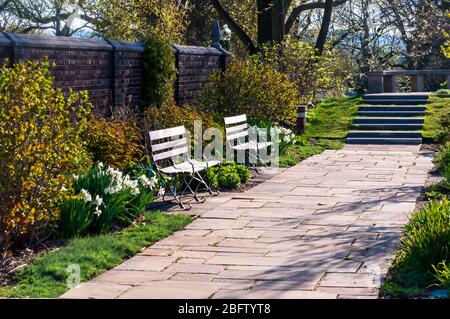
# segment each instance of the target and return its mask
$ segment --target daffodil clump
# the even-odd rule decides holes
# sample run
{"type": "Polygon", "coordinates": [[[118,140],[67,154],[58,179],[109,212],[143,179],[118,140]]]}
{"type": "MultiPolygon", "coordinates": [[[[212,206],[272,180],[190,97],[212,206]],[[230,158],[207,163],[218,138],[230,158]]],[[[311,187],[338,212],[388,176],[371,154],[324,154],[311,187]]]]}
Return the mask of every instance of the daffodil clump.
{"type": "Polygon", "coordinates": [[[101,163],[100,162],[85,174],[73,176],[73,193],[70,199],[66,200],[61,207],[61,221],[58,229],[60,236],[66,238],[83,236],[89,233],[105,233],[115,224],[127,225],[133,223],[140,214],[144,212],[147,205],[152,202],[155,193],[159,190],[158,186],[159,184],[156,175],[150,176],[142,174],[136,178],[132,178],[131,176],[111,167],[106,167],[101,163]]]}

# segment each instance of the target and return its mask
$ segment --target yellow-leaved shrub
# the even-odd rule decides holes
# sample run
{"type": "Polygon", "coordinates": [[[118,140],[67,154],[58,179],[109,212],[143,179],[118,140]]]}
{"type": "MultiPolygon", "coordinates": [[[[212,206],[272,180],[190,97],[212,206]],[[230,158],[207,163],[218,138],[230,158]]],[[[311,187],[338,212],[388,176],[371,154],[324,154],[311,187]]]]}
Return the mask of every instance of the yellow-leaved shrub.
{"type": "Polygon", "coordinates": [[[298,94],[295,84],[284,74],[267,63],[263,63],[258,57],[251,57],[244,60],[236,58],[230,63],[225,72],[217,72],[212,74],[207,84],[205,84],[200,98],[200,109],[205,112],[211,114],[219,114],[222,116],[231,116],[245,113],[248,116],[263,119],[269,121],[275,125],[277,124],[290,126],[294,126],[296,121],[297,107],[299,101],[298,94]]]}
{"type": "Polygon", "coordinates": [[[65,97],[61,91],[52,87],[53,79],[49,71],[48,61],[26,61],[10,66],[1,66],[0,71],[0,254],[13,244],[22,243],[30,238],[38,227],[59,216],[58,206],[67,195],[64,189],[67,184],[65,173],[90,164],[89,159],[79,138],[79,134],[86,126],[86,119],[91,110],[91,106],[88,100],[87,92],[68,92],[65,97]]]}
{"type": "Polygon", "coordinates": [[[120,169],[130,168],[138,162],[143,155],[142,135],[135,123],[131,120],[116,120],[92,117],[89,121],[87,129],[83,132],[82,136],[87,150],[91,156],[94,162],[101,162],[107,165],[120,169]]]}

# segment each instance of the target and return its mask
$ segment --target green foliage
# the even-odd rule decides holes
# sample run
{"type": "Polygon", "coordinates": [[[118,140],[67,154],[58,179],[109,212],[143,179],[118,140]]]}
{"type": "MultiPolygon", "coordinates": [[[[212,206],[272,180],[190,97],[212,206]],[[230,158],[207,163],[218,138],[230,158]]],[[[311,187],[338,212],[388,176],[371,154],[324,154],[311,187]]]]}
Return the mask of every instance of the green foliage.
{"type": "Polygon", "coordinates": [[[443,180],[438,183],[432,185],[427,189],[426,193],[427,199],[440,199],[444,196],[450,195],[450,142],[447,142],[438,153],[434,160],[437,165],[437,169],[443,174],[443,180]]]}
{"type": "Polygon", "coordinates": [[[173,100],[173,86],[176,75],[175,56],[171,46],[154,33],[151,33],[145,43],[145,48],[142,59],[143,59],[143,102],[145,106],[153,106],[160,107],[167,104],[173,100]]]}
{"type": "Polygon", "coordinates": [[[214,127],[219,127],[223,125],[215,122],[212,116],[206,112],[204,112],[195,106],[187,104],[181,107],[178,106],[173,103],[169,103],[160,108],[154,107],[148,107],[145,111],[144,116],[146,130],[157,130],[184,125],[188,131],[190,131],[193,135],[194,129],[194,121],[201,120],[202,122],[203,129],[214,127]]]}
{"type": "Polygon", "coordinates": [[[440,89],[435,92],[433,93],[438,96],[443,96],[450,95],[450,89],[440,89]]]}
{"type": "Polygon", "coordinates": [[[121,0],[98,0],[94,1],[82,1],[83,12],[92,17],[90,21],[94,28],[95,33],[105,38],[117,40],[136,41],[144,41],[149,34],[156,34],[168,43],[177,43],[181,44],[184,40],[186,29],[186,11],[183,6],[179,6],[177,0],[129,0],[125,1],[121,0]]]}
{"type": "Polygon", "coordinates": [[[90,120],[86,129],[82,135],[86,148],[94,162],[101,162],[119,169],[124,169],[134,166],[139,160],[143,154],[142,141],[142,137],[140,132],[136,125],[130,121],[109,120],[102,118],[98,118],[92,117],[90,120]]]}
{"type": "Polygon", "coordinates": [[[64,201],[61,205],[60,210],[60,217],[58,231],[61,238],[81,237],[87,233],[91,225],[94,218],[93,210],[90,204],[81,199],[75,199],[68,199],[64,201]]]}
{"type": "Polygon", "coordinates": [[[141,251],[142,247],[148,246],[168,236],[191,222],[191,217],[187,215],[169,215],[153,212],[144,213],[143,223],[131,226],[120,233],[79,238],[68,241],[66,245],[57,250],[40,255],[34,261],[17,272],[14,276],[15,287],[0,287],[0,296],[19,298],[29,297],[36,298],[55,298],[67,291],[66,281],[69,275],[68,269],[69,265],[78,265],[81,271],[80,276],[82,282],[89,280],[120,264],[125,259],[131,257],[141,251]]]}
{"type": "Polygon", "coordinates": [[[448,128],[450,124],[450,99],[431,95],[429,98],[429,102],[427,105],[427,109],[423,133],[423,137],[426,138],[432,139],[438,142],[442,143],[445,141],[450,141],[450,131],[448,128]]]}
{"type": "Polygon", "coordinates": [[[237,188],[242,184],[246,183],[250,177],[250,172],[246,167],[242,165],[238,165],[233,162],[225,162],[220,166],[212,167],[206,172],[205,177],[206,182],[217,188],[218,187],[225,189],[233,189],[237,188]]]}
{"type": "Polygon", "coordinates": [[[400,251],[397,254],[393,263],[389,280],[387,281],[388,285],[384,285],[384,289],[390,293],[397,293],[397,296],[404,296],[406,292],[414,292],[418,294],[425,288],[436,282],[437,277],[439,281],[445,278],[446,267],[442,267],[442,263],[449,264],[450,260],[450,203],[445,197],[441,200],[431,201],[425,206],[411,216],[411,220],[405,227],[405,234],[401,241],[402,246],[400,251]],[[439,270],[443,272],[435,272],[439,270]],[[397,289],[390,289],[393,287],[397,289]]]}
{"type": "Polygon", "coordinates": [[[450,263],[442,262],[439,265],[435,266],[433,265],[434,272],[434,276],[437,281],[441,287],[443,287],[447,289],[450,289],[450,263]]]}
{"type": "Polygon", "coordinates": [[[441,173],[445,175],[450,168],[450,142],[447,142],[438,153],[434,161],[437,165],[438,169],[441,173]]]}
{"type": "Polygon", "coordinates": [[[89,159],[80,142],[79,133],[86,127],[87,117],[91,109],[86,92],[69,92],[66,96],[59,90],[54,88],[47,61],[36,62],[29,61],[7,66],[2,66],[0,70],[0,227],[0,253],[10,245],[13,239],[16,243],[29,237],[40,226],[56,218],[59,214],[58,206],[66,195],[60,190],[68,183],[63,175],[67,170],[89,165],[89,159]]]}
{"type": "Polygon", "coordinates": [[[362,102],[361,98],[355,98],[342,97],[336,98],[326,99],[319,103],[312,111],[312,115],[308,117],[307,125],[305,133],[306,136],[316,138],[337,138],[342,139],[346,138],[347,134],[358,111],[359,106],[362,102]]]}
{"type": "Polygon", "coordinates": [[[112,225],[116,222],[126,225],[130,224],[144,211],[146,206],[153,200],[153,190],[157,183],[156,178],[149,179],[146,175],[141,175],[135,180],[131,179],[129,175],[123,175],[122,172],[109,167],[106,169],[100,164],[95,166],[86,173],[79,176],[75,176],[73,187],[74,195],[63,203],[61,207],[61,217],[58,230],[59,234],[62,238],[68,238],[86,235],[88,232],[93,233],[105,233],[111,229],[112,225]]]}
{"type": "Polygon", "coordinates": [[[256,57],[251,57],[246,60],[233,59],[225,72],[217,72],[212,74],[208,83],[204,85],[203,91],[200,98],[200,109],[210,114],[219,114],[222,116],[231,116],[245,113],[249,117],[256,117],[270,122],[274,125],[284,125],[290,127],[295,125],[297,112],[298,98],[297,90],[295,84],[289,80],[287,76],[276,70],[271,66],[262,62],[256,57]]]}
{"type": "Polygon", "coordinates": [[[444,143],[450,143],[450,108],[447,113],[440,119],[439,123],[439,127],[437,133],[437,138],[439,142],[444,143]]]}
{"type": "Polygon", "coordinates": [[[432,271],[432,265],[438,265],[441,261],[450,262],[450,256],[450,202],[445,198],[441,201],[430,201],[427,207],[423,207],[417,212],[413,213],[411,220],[405,227],[405,235],[402,241],[402,246],[406,255],[416,259],[421,270],[426,271],[432,271]]]}
{"type": "Polygon", "coordinates": [[[335,69],[333,54],[331,50],[325,50],[322,55],[318,55],[316,49],[310,44],[292,38],[287,36],[282,43],[273,43],[269,45],[265,45],[262,50],[261,59],[270,65],[275,69],[287,75],[291,82],[295,83],[301,103],[304,104],[315,101],[317,94],[325,94],[333,89],[335,90],[342,83],[333,78],[333,69],[335,69]]]}

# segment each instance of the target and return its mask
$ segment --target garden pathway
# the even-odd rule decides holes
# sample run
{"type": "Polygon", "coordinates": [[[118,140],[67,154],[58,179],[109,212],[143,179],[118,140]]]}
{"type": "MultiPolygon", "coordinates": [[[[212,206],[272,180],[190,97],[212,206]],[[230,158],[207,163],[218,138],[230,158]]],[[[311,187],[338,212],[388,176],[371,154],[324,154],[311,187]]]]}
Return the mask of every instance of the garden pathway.
{"type": "Polygon", "coordinates": [[[432,154],[419,151],[419,146],[405,146],[348,145],[337,151],[330,150],[310,158],[291,168],[282,170],[270,179],[243,193],[222,194],[216,198],[209,198],[205,204],[194,205],[191,212],[200,216],[186,228],[146,249],[138,255],[91,281],[83,283],[64,294],[62,298],[377,298],[380,283],[398,246],[401,233],[400,227],[407,222],[409,213],[415,208],[417,198],[432,166],[432,154]]]}

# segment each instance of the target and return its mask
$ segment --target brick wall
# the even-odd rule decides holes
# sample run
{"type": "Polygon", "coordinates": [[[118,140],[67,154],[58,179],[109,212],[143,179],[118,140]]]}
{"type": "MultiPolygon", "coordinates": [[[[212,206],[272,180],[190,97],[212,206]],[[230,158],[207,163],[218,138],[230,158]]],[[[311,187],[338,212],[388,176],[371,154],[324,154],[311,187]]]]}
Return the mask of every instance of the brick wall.
{"type": "MultiPolygon", "coordinates": [[[[30,59],[40,59],[46,57],[56,66],[51,71],[55,79],[55,86],[66,92],[70,86],[74,91],[83,90],[88,90],[90,98],[96,108],[96,113],[108,114],[111,107],[127,104],[134,105],[139,105],[141,101],[142,83],[142,63],[141,59],[144,48],[142,43],[135,43],[90,39],[0,33],[0,60],[2,61],[6,58],[13,62],[30,59]]],[[[187,103],[195,104],[201,86],[207,79],[210,73],[216,70],[225,68],[230,56],[225,52],[214,48],[183,46],[175,45],[173,46],[178,71],[177,80],[175,84],[175,97],[178,104],[182,105],[187,103]]]]}

